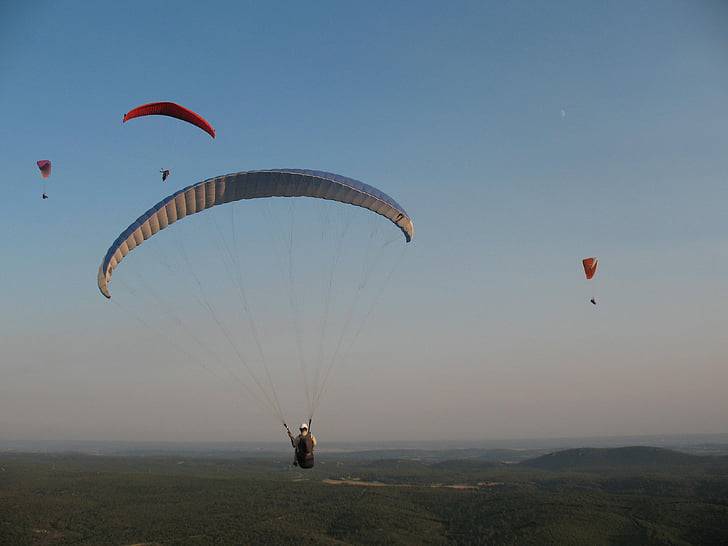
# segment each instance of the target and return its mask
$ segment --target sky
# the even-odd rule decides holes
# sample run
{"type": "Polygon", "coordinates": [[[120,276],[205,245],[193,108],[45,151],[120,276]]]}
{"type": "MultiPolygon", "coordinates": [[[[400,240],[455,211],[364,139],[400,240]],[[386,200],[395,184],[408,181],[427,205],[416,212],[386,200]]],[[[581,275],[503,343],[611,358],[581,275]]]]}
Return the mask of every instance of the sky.
{"type": "MultiPolygon", "coordinates": [[[[397,239],[393,274],[381,273],[383,291],[369,319],[359,310],[361,333],[346,358],[337,363],[314,422],[320,440],[448,440],[728,432],[728,309],[728,230],[725,210],[728,199],[728,6],[724,2],[630,1],[606,2],[215,2],[0,2],[0,182],[5,198],[0,208],[0,439],[184,441],[276,440],[281,424],[252,398],[234,387],[222,367],[239,365],[178,275],[164,276],[165,255],[181,269],[180,253],[190,251],[209,298],[221,304],[230,332],[246,352],[253,341],[214,259],[214,232],[237,218],[244,237],[236,242],[267,348],[286,418],[294,423],[306,417],[286,300],[285,249],[274,241],[267,217],[251,203],[180,223],[138,249],[117,271],[118,279],[150,283],[147,297],[117,283],[118,306],[102,298],[96,286],[97,265],[115,237],[141,213],[178,188],[215,176],[244,170],[289,167],[325,170],[360,179],[385,191],[405,207],[416,224],[414,242],[397,239]],[[123,114],[137,104],[170,99],[201,113],[217,130],[217,139],[175,120],[151,117],[121,124],[123,114]],[[212,373],[184,357],[192,341],[162,318],[153,294],[164,294],[207,345],[223,354],[212,373]],[[583,279],[580,258],[598,255],[600,266],[593,288],[583,279]],[[45,202],[35,161],[54,161],[45,202]],[[173,169],[166,184],[159,180],[159,168],[173,169]]],[[[362,249],[373,232],[384,242],[399,234],[395,227],[352,212],[357,231],[344,240],[350,259],[366,260],[362,249]]],[[[315,246],[324,205],[297,202],[296,221],[315,246]]],[[[296,249],[303,284],[330,263],[304,245],[296,249]]],[[[278,203],[266,205],[284,234],[294,209],[278,203]]],[[[341,292],[357,287],[357,264],[341,266],[341,292]]],[[[315,307],[300,320],[316,325],[316,289],[297,288],[315,307]]],[[[340,307],[331,322],[345,321],[346,309],[340,307]]],[[[349,221],[339,206],[336,221],[349,221]]]]}

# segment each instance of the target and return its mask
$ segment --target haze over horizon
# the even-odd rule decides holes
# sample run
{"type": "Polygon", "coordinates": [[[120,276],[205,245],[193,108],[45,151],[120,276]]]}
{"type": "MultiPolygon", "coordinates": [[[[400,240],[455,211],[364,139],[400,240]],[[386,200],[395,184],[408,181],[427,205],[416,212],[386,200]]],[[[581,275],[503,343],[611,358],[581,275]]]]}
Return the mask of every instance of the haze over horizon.
{"type": "MultiPolygon", "coordinates": [[[[359,179],[385,190],[411,214],[417,231],[346,361],[336,367],[314,422],[320,441],[432,441],[728,433],[727,237],[728,150],[728,5],[720,1],[696,3],[649,1],[588,5],[574,1],[545,6],[530,2],[385,4],[222,3],[204,11],[194,2],[90,6],[82,3],[0,4],[0,102],[4,111],[0,155],[6,199],[0,221],[3,288],[0,305],[0,440],[225,441],[285,441],[279,423],[251,400],[171,351],[98,293],[95,274],[105,250],[132,220],[171,192],[209,177],[245,170],[290,167],[326,170],[359,179]],[[122,125],[121,116],[135,105],[156,100],[175,100],[200,112],[217,127],[216,140],[175,120],[138,120],[122,125]],[[590,303],[580,258],[599,256],[596,309],[590,303]],[[48,201],[41,201],[37,159],[53,160],[48,201]],[[163,185],[157,173],[164,166],[173,170],[163,185]]],[[[287,419],[296,426],[306,415],[289,329],[265,302],[285,303],[277,278],[261,268],[250,291],[266,322],[262,335],[271,343],[280,332],[289,338],[272,361],[287,419]]],[[[146,243],[119,268],[118,278],[146,268],[145,280],[171,295],[182,284],[160,277],[167,263],[153,263],[154,251],[179,236],[206,258],[205,242],[218,225],[193,217],[146,243]]],[[[249,216],[245,268],[277,263],[279,256],[257,237],[264,218],[249,216]]],[[[201,258],[196,274],[210,284],[210,297],[226,301],[224,287],[215,284],[221,263],[201,258]]],[[[120,305],[129,305],[134,293],[114,284],[120,305]]],[[[378,237],[402,236],[391,225],[382,225],[378,237]]],[[[213,340],[210,322],[195,322],[213,340]]],[[[232,212],[220,216],[223,227],[233,220],[232,212]]],[[[153,304],[136,309],[147,318],[153,304]]]]}

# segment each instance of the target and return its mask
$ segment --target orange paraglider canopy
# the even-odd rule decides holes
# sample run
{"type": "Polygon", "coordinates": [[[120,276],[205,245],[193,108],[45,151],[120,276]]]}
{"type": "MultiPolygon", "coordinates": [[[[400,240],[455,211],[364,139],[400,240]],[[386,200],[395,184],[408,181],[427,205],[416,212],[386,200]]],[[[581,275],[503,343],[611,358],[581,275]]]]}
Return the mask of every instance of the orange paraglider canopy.
{"type": "Polygon", "coordinates": [[[585,274],[587,281],[593,278],[596,272],[598,264],[598,259],[595,257],[590,257],[582,260],[582,262],[585,274]]]}
{"type": "Polygon", "coordinates": [[[123,118],[123,122],[139,117],[153,115],[161,115],[176,118],[194,125],[206,132],[214,139],[216,134],[214,129],[209,122],[196,113],[178,104],[171,102],[155,102],[142,105],[135,108],[126,113],[123,118]]]}

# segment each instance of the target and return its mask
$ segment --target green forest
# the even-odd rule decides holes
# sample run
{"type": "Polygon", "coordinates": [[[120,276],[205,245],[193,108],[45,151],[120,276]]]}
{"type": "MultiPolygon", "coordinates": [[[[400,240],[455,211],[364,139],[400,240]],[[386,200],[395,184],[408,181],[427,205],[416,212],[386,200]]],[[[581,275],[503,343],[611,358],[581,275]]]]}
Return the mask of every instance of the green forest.
{"type": "Polygon", "coordinates": [[[699,456],[656,448],[636,447],[616,449],[573,449],[520,461],[500,462],[485,454],[448,452],[446,458],[403,452],[386,459],[385,454],[321,454],[315,469],[304,472],[289,465],[289,459],[280,454],[251,457],[98,456],[75,454],[0,454],[0,545],[63,544],[120,545],[143,544],[552,544],[728,544],[728,458],[699,456]]]}

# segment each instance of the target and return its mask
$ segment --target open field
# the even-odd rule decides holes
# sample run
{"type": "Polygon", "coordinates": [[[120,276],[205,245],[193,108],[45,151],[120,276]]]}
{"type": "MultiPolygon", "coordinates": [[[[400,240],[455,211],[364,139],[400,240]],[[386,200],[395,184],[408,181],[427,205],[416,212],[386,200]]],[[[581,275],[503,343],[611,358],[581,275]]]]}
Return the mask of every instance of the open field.
{"type": "Polygon", "coordinates": [[[702,457],[654,448],[619,449],[571,450],[514,464],[505,464],[476,458],[424,461],[411,458],[372,460],[368,457],[322,455],[315,470],[304,472],[287,466],[287,456],[223,459],[206,457],[50,455],[10,453],[0,455],[0,544],[247,544],[300,543],[343,544],[728,544],[728,458],[702,457]]]}

